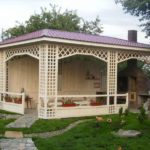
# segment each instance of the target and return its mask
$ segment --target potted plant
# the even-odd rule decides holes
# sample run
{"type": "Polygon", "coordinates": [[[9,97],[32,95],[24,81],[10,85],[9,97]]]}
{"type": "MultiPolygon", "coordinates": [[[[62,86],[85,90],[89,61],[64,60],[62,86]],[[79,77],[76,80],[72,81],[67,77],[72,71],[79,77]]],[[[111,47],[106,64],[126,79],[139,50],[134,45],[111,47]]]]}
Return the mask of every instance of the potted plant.
{"type": "Polygon", "coordinates": [[[66,101],[62,101],[62,106],[65,107],[72,107],[76,106],[76,102],[75,104],[72,100],[64,100],[66,101]]]}
{"type": "Polygon", "coordinates": [[[5,98],[5,102],[13,102],[12,97],[8,96],[7,94],[4,98],[5,98]]]}
{"type": "Polygon", "coordinates": [[[20,104],[22,103],[22,99],[17,97],[15,97],[14,100],[15,103],[20,104]]]}
{"type": "Polygon", "coordinates": [[[90,103],[91,106],[98,106],[102,105],[101,101],[95,100],[91,100],[90,103]]]}

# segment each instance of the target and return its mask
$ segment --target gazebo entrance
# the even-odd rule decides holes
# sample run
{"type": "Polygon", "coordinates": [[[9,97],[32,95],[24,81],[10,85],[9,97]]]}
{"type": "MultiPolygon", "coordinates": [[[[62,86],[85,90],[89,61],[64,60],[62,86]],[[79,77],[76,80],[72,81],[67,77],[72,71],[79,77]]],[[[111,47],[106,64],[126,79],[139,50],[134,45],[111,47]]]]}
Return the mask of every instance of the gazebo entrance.
{"type": "Polygon", "coordinates": [[[15,56],[10,59],[6,61],[6,75],[7,73],[6,80],[6,92],[1,95],[2,100],[5,102],[3,105],[6,105],[6,110],[11,111],[18,113],[23,113],[25,112],[24,109],[28,109],[26,110],[33,109],[37,109],[38,104],[38,100],[39,82],[39,63],[38,59],[36,59],[28,55],[17,55],[19,56],[15,56]]]}

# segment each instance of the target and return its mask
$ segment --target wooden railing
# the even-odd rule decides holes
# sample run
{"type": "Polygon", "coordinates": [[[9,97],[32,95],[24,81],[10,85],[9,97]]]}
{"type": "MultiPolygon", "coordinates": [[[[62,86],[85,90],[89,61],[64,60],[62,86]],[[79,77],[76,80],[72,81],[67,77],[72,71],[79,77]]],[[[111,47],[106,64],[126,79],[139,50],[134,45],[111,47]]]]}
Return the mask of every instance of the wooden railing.
{"type": "Polygon", "coordinates": [[[78,107],[87,106],[95,106],[108,105],[106,106],[113,105],[126,105],[127,107],[128,103],[128,93],[124,93],[126,94],[122,94],[110,95],[109,96],[105,94],[101,95],[59,95],[57,96],[57,100],[56,102],[53,98],[53,100],[49,100],[48,107],[55,107],[53,106],[61,107],[74,106],[78,107]]]}
{"type": "Polygon", "coordinates": [[[25,93],[21,93],[9,92],[0,92],[0,101],[1,109],[17,113],[24,114],[25,98],[25,93]]]}

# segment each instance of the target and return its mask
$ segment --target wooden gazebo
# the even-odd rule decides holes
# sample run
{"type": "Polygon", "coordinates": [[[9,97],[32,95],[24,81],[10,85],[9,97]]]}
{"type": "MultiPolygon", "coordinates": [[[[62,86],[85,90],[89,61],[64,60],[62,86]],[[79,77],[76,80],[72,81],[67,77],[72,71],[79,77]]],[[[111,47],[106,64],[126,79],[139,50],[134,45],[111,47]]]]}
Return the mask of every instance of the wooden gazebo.
{"type": "Polygon", "coordinates": [[[128,93],[117,94],[117,67],[119,63],[133,58],[141,61],[150,62],[150,45],[138,43],[131,40],[129,41],[110,37],[62,31],[56,30],[44,29],[14,38],[6,40],[0,43],[0,99],[0,105],[1,109],[7,110],[24,114],[26,93],[28,95],[34,99],[34,107],[37,108],[39,118],[43,118],[47,119],[52,118],[61,118],[81,116],[86,116],[104,114],[111,114],[118,113],[118,109],[122,106],[125,110],[128,106],[128,93]],[[82,56],[87,57],[83,60],[76,58],[74,62],[70,62],[67,64],[62,60],[76,56],[82,56]],[[126,101],[120,104],[116,101],[122,97],[126,101]],[[103,62],[98,64],[92,60],[94,59],[102,61],[103,62]],[[67,107],[62,105],[66,103],[72,104],[67,107]],[[76,70],[69,73],[65,73],[74,68],[76,70]],[[20,90],[24,88],[25,94],[20,90]],[[76,88],[72,87],[70,88],[69,86],[76,86],[76,88]],[[72,79],[71,76],[77,77],[72,79]],[[62,81],[64,85],[60,85],[62,81]],[[100,100],[102,102],[95,103],[100,100]],[[93,59],[88,60],[89,57],[93,59]],[[87,66],[91,66],[88,69],[87,66]],[[61,76],[62,73],[65,76],[61,76]],[[77,82],[73,82],[74,79],[77,82]],[[17,100],[21,98],[21,101],[17,100]],[[66,83],[68,83],[68,88],[66,83]],[[94,102],[94,104],[90,103],[94,102]]]}

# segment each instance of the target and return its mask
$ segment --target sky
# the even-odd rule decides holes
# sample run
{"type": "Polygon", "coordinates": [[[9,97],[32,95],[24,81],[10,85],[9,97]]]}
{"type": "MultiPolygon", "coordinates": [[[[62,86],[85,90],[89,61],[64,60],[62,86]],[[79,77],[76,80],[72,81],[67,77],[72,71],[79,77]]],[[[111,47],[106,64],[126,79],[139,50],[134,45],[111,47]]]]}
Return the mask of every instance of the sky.
{"type": "Polygon", "coordinates": [[[139,27],[140,23],[137,17],[132,16],[129,14],[125,14],[121,5],[119,5],[115,4],[115,0],[0,0],[0,33],[3,28],[5,30],[16,25],[16,21],[18,21],[22,23],[29,19],[29,17],[35,13],[40,13],[41,7],[43,7],[50,8],[49,4],[55,4],[59,6],[64,10],[66,9],[71,10],[76,10],[78,15],[89,21],[94,20],[98,15],[100,19],[103,27],[104,32],[101,34],[103,35],[120,38],[123,39],[127,39],[127,34],[128,30],[132,30],[133,29],[138,31],[138,42],[145,43],[149,43],[150,39],[146,39],[145,37],[145,33],[140,31],[143,29],[139,27]]]}

